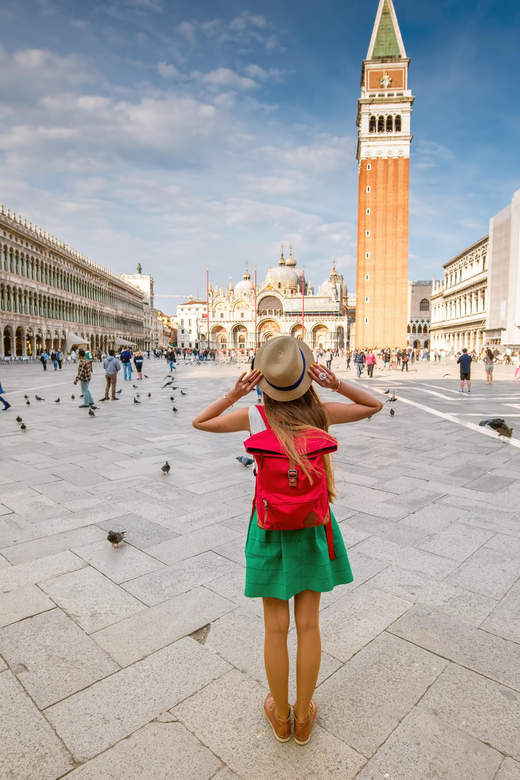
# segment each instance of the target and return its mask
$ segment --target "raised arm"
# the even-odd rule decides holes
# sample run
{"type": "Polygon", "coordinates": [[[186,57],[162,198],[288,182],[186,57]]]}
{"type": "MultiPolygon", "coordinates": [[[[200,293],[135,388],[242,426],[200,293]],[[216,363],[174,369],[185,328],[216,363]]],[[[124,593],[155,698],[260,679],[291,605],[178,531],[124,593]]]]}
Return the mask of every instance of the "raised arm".
{"type": "Polygon", "coordinates": [[[222,414],[242,397],[248,394],[260,380],[262,375],[260,371],[255,370],[248,373],[244,372],[238,379],[233,389],[227,392],[220,398],[215,401],[198,414],[192,422],[193,427],[199,430],[216,433],[220,433],[244,431],[249,431],[249,422],[248,407],[232,411],[225,415],[222,414]]]}
{"type": "Polygon", "coordinates": [[[330,424],[350,423],[370,417],[382,410],[383,406],[382,402],[369,393],[356,386],[347,383],[337,378],[334,373],[325,367],[316,364],[309,369],[309,373],[314,381],[321,386],[336,391],[337,395],[348,399],[353,402],[349,404],[334,401],[325,403],[330,420],[330,424]],[[321,378],[324,374],[326,379],[321,378]]]}

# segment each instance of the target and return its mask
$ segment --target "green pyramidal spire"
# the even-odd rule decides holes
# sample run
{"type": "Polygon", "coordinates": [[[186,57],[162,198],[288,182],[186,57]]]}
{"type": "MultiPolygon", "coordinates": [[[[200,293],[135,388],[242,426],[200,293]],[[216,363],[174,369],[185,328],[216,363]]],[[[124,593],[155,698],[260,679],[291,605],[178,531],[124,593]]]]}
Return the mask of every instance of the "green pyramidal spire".
{"type": "Polygon", "coordinates": [[[382,7],[379,19],[379,24],[375,38],[369,54],[369,58],[406,57],[394,9],[391,0],[382,0],[382,7]]]}

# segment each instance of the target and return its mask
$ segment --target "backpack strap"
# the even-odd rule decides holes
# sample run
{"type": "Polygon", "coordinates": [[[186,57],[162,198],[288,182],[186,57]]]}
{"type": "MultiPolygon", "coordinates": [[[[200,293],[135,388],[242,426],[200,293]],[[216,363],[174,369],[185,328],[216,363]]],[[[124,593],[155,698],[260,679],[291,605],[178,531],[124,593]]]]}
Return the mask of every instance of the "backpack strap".
{"type": "Polygon", "coordinates": [[[335,554],[333,540],[332,521],[332,517],[330,517],[329,521],[325,527],[326,536],[328,549],[329,553],[329,559],[335,559],[335,554]]]}
{"type": "Polygon", "coordinates": [[[259,412],[267,429],[270,429],[270,425],[269,425],[265,411],[263,405],[256,405],[256,408],[259,412]]]}

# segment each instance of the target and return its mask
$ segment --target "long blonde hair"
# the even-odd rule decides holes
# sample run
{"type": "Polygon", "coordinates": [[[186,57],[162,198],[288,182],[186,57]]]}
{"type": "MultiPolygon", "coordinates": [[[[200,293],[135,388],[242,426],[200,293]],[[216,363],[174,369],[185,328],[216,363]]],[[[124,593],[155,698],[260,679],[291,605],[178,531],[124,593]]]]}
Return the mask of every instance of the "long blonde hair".
{"type": "MultiPolygon", "coordinates": [[[[312,473],[304,459],[297,450],[295,438],[307,436],[312,433],[313,428],[328,432],[329,420],[326,408],[312,386],[311,386],[303,396],[292,401],[277,402],[264,392],[264,406],[267,419],[274,433],[281,443],[289,457],[295,461],[312,484],[312,473]]],[[[332,504],[336,496],[334,477],[330,455],[326,453],[323,457],[329,500],[332,504]]]]}

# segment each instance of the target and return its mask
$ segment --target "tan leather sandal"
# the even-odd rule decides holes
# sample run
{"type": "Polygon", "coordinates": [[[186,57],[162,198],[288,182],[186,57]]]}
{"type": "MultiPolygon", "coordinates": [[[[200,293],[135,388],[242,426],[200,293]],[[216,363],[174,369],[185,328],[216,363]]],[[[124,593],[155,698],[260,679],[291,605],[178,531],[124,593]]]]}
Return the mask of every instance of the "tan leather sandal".
{"type": "Polygon", "coordinates": [[[290,707],[289,710],[289,716],[285,721],[277,717],[275,710],[275,703],[271,693],[269,693],[264,703],[264,711],[267,719],[272,727],[274,735],[278,741],[284,743],[289,741],[291,737],[291,728],[290,707]]]}
{"type": "Polygon", "coordinates": [[[309,713],[309,715],[306,720],[302,722],[297,720],[296,715],[294,718],[294,736],[295,742],[299,745],[305,745],[309,742],[313,725],[317,714],[317,708],[313,699],[311,699],[309,713]]]}

